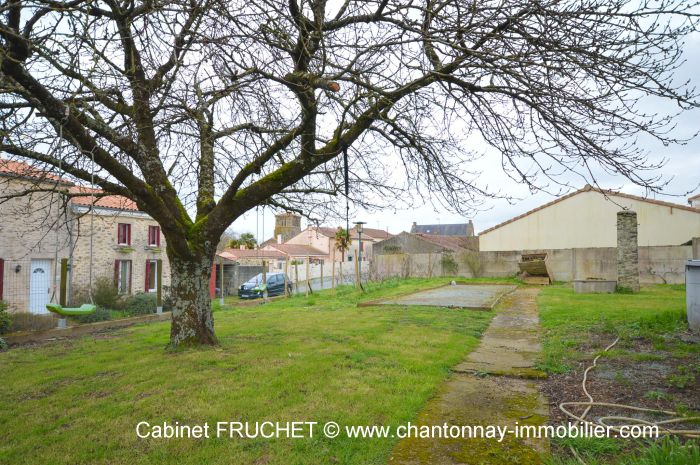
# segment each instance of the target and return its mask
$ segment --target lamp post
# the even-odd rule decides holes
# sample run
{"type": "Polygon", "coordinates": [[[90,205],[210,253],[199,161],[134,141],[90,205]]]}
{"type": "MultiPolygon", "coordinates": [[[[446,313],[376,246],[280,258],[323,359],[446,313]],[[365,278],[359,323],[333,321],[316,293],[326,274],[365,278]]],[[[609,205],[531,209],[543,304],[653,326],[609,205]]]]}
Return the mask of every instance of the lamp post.
{"type": "Polygon", "coordinates": [[[354,223],[358,232],[358,265],[359,279],[361,283],[361,277],[362,269],[361,271],[362,253],[362,239],[363,225],[367,223],[362,221],[358,221],[354,223]]]}

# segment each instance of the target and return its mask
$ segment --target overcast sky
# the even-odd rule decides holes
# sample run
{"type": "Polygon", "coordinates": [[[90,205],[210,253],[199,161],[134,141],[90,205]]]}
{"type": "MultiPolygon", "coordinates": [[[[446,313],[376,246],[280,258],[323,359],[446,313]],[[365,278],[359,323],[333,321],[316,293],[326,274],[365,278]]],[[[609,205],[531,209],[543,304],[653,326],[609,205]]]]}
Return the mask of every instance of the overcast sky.
{"type": "MultiPolygon", "coordinates": [[[[478,160],[471,168],[483,173],[480,179],[484,184],[493,185],[517,199],[512,204],[504,200],[486,199],[480,211],[471,218],[465,218],[441,208],[435,208],[431,205],[418,204],[413,208],[405,210],[386,210],[378,212],[358,211],[349,221],[366,221],[368,227],[387,229],[392,233],[410,230],[411,224],[415,221],[420,224],[460,223],[472,218],[477,233],[552,200],[556,197],[543,192],[531,195],[528,188],[512,181],[500,169],[500,155],[484,146],[480,148],[487,154],[478,160]]],[[[698,186],[700,182],[700,137],[685,145],[665,146],[648,138],[642,138],[640,144],[649,151],[650,161],[669,160],[659,173],[671,181],[664,192],[668,195],[654,197],[676,203],[687,204],[687,191],[699,193],[698,186]]],[[[232,228],[236,233],[251,232],[263,240],[272,237],[274,225],[274,213],[267,209],[263,219],[262,213],[249,212],[234,223],[232,228]]],[[[679,74],[679,78],[693,80],[696,86],[700,87],[700,33],[688,38],[685,49],[686,63],[679,74]]],[[[601,187],[619,190],[627,193],[644,196],[643,189],[628,182],[623,178],[604,174],[595,177],[601,187]]],[[[677,136],[687,137],[700,130],[700,110],[685,113],[678,121],[677,136]]],[[[581,187],[582,182],[571,177],[562,179],[581,187]]],[[[673,108],[675,104],[668,102],[669,108],[673,108]]],[[[343,201],[341,196],[333,201],[343,201]]],[[[307,226],[304,220],[302,226],[307,226]]]]}

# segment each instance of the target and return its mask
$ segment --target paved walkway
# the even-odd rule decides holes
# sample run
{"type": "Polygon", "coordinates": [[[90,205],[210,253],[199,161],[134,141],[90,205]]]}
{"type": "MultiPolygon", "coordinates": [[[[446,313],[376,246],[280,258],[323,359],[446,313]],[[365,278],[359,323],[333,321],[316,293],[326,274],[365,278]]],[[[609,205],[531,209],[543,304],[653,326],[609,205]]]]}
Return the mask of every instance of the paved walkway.
{"type": "MultiPolygon", "coordinates": [[[[538,341],[539,323],[536,301],[538,288],[522,288],[505,296],[495,309],[497,314],[484,334],[480,346],[461,363],[454,368],[454,373],[419,415],[414,424],[420,425],[499,426],[514,430],[516,425],[540,425],[546,423],[548,410],[546,402],[539,392],[536,379],[544,375],[533,367],[540,348],[538,341]]],[[[395,448],[389,461],[391,465],[444,465],[530,464],[539,463],[540,453],[548,448],[546,441],[520,439],[509,433],[502,440],[494,439],[409,438],[401,440],[395,448]]]]}

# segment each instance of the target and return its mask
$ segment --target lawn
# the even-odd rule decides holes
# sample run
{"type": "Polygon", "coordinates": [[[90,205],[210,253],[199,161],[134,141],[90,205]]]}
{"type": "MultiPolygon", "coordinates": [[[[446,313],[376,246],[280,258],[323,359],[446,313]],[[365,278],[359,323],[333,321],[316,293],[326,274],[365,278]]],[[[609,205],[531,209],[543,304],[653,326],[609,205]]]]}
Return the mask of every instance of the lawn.
{"type": "Polygon", "coordinates": [[[36,347],[17,348],[0,354],[0,423],[4,435],[0,447],[0,463],[68,464],[97,463],[124,464],[154,463],[201,464],[296,464],[300,463],[385,464],[395,440],[363,440],[314,438],[310,439],[137,439],[134,429],[138,422],[196,424],[221,421],[335,421],[342,425],[362,424],[395,425],[412,419],[457,363],[478,344],[478,338],[491,319],[492,313],[424,307],[355,307],[359,299],[374,299],[444,283],[444,279],[393,281],[371,286],[365,296],[350,287],[248,307],[223,306],[214,313],[220,347],[171,353],[165,351],[170,325],[157,323],[36,347]]]}
{"type": "MultiPolygon", "coordinates": [[[[685,312],[685,291],[683,286],[659,285],[642,288],[639,294],[575,294],[569,285],[544,288],[538,299],[541,322],[544,331],[543,352],[539,367],[551,375],[543,388],[555,406],[550,412],[554,423],[566,420],[556,407],[560,401],[586,401],[581,385],[583,371],[596,355],[603,354],[596,368],[590,373],[588,387],[595,401],[609,402],[674,411],[688,415],[700,415],[700,337],[688,333],[685,312]],[[609,352],[602,351],[618,337],[620,341],[609,352]]],[[[700,463],[700,449],[697,442],[662,441],[657,443],[614,439],[600,440],[583,440],[553,441],[552,464],[580,464],[570,453],[568,447],[573,446],[588,464],[660,465],[700,463]]],[[[593,410],[591,417],[601,412],[593,410]]]]}

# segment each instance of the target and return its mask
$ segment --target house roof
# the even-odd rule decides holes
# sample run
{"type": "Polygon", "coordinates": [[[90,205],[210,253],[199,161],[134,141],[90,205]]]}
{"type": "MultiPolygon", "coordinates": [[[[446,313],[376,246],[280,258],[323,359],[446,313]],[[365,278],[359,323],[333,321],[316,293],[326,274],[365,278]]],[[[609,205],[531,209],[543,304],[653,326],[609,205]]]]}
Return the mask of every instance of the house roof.
{"type": "Polygon", "coordinates": [[[134,201],[125,197],[117,195],[104,195],[104,191],[99,189],[81,186],[73,186],[69,188],[69,194],[83,194],[71,199],[72,205],[89,206],[93,205],[96,207],[122,210],[139,211],[138,207],[134,201]],[[89,194],[102,195],[101,197],[93,197],[89,194]]]}
{"type": "Polygon", "coordinates": [[[462,224],[433,224],[423,225],[413,224],[410,232],[416,234],[418,233],[445,236],[468,236],[468,226],[467,222],[462,224]]]}
{"type": "MultiPolygon", "coordinates": [[[[372,228],[365,228],[363,230],[362,237],[368,239],[384,240],[394,235],[384,230],[372,228]]],[[[321,227],[310,227],[311,230],[327,237],[334,238],[338,228],[319,226],[321,227]]],[[[357,231],[357,226],[351,228],[350,233],[351,239],[356,239],[360,236],[357,231]]]]}
{"type": "Polygon", "coordinates": [[[241,249],[229,248],[217,253],[217,256],[234,261],[242,259],[253,259],[257,258],[264,259],[284,259],[285,255],[277,250],[261,249],[241,249]]]}
{"type": "Polygon", "coordinates": [[[438,235],[434,235],[418,233],[413,235],[418,237],[426,241],[440,246],[450,250],[456,251],[460,251],[468,248],[467,243],[468,239],[466,237],[438,235]]]}
{"type": "Polygon", "coordinates": [[[283,244],[270,244],[265,247],[269,250],[271,248],[279,251],[288,256],[304,257],[305,256],[327,256],[327,253],[313,247],[305,245],[297,244],[291,244],[285,243],[283,244]]]}
{"type": "Polygon", "coordinates": [[[4,175],[14,177],[26,178],[59,182],[66,184],[71,184],[71,183],[50,172],[27,163],[13,160],[0,159],[0,175],[4,175]]]}
{"type": "Polygon", "coordinates": [[[583,188],[558,198],[554,200],[494,226],[485,230],[480,232],[479,235],[487,233],[542,210],[581,193],[588,192],[597,192],[607,196],[612,196],[624,198],[677,209],[684,210],[696,213],[700,213],[700,209],[679,204],[641,197],[612,190],[600,189],[587,184],[583,188]]]}

